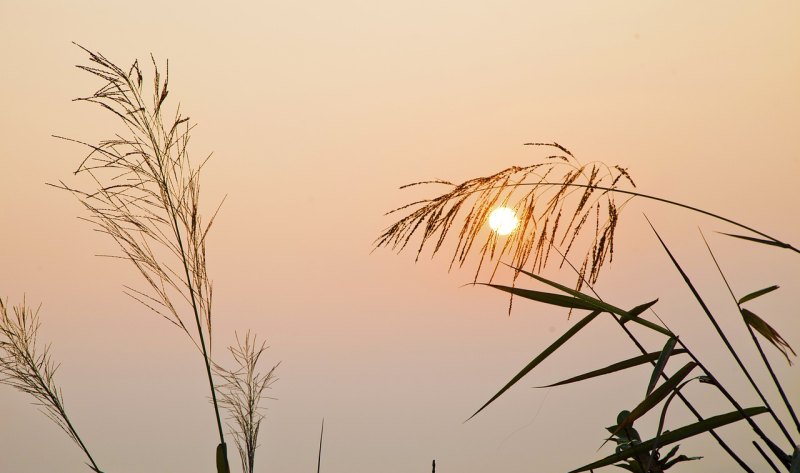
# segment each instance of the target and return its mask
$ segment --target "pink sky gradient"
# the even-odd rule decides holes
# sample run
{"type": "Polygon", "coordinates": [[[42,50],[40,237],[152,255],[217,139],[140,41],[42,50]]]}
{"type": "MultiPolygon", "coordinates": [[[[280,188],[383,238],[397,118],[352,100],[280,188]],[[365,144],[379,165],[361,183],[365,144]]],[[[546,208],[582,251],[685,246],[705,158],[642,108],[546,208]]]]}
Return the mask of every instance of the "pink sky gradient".
{"type": "MultiPolygon", "coordinates": [[[[215,289],[214,352],[220,356],[238,331],[252,330],[269,341],[266,362],[281,363],[262,431],[257,472],[314,472],[320,421],[325,417],[324,473],[428,471],[435,457],[439,473],[532,472],[567,471],[611,452],[596,451],[619,410],[632,408],[641,398],[650,375],[647,368],[580,385],[542,390],[531,389],[638,354],[610,320],[598,321],[476,418],[462,423],[524,365],[575,322],[562,311],[520,301],[509,318],[506,296],[490,289],[468,287],[475,266],[447,273],[448,256],[414,262],[412,253],[371,252],[373,239],[394,220],[382,213],[430,193],[398,190],[402,184],[436,178],[459,181],[542,159],[543,153],[521,145],[529,141],[559,141],[583,161],[598,160],[627,167],[643,192],[690,203],[755,227],[799,246],[800,4],[791,2],[394,2],[96,2],[36,2],[0,1],[0,223],[0,297],[41,304],[42,335],[62,365],[57,375],[76,425],[106,473],[213,471],[215,428],[201,361],[184,335],[123,295],[121,285],[139,282],[130,266],[93,256],[113,251],[112,243],[75,217],[84,215],[76,200],[44,184],[70,179],[85,151],[50,136],[56,134],[92,141],[112,136],[120,128],[98,109],[70,100],[92,93],[99,83],[72,66],[88,62],[77,42],[124,66],[149,55],[170,61],[170,99],[198,124],[191,139],[195,157],[215,152],[202,178],[207,213],[227,195],[207,250],[215,289]]],[[[745,406],[757,403],[645,223],[646,212],[704,293],[748,360],[756,357],[696,229],[701,226],[739,294],[778,283],[783,288],[753,305],[797,349],[800,345],[800,320],[794,299],[800,291],[800,256],[723,237],[713,232],[735,230],[724,224],[654,203],[634,201],[623,212],[613,264],[602,274],[599,289],[606,299],[628,307],[659,297],[658,314],[727,381],[745,406]]],[[[88,472],[78,449],[22,395],[0,385],[0,472],[88,472]]],[[[730,472],[733,464],[708,436],[683,443],[680,452],[707,458],[677,471],[730,472]]],[[[703,384],[686,389],[709,416],[732,410],[703,384]]],[[[800,374],[768,348],[791,399],[800,399],[800,374]]],[[[736,425],[720,432],[759,466],[747,427],[736,425]]],[[[677,406],[669,418],[672,429],[690,421],[684,409],[677,406]]],[[[642,419],[640,431],[653,433],[656,422],[642,419]]],[[[573,276],[552,270],[547,275],[570,283],[573,276]]],[[[645,335],[652,351],[664,341],[645,335]]]]}

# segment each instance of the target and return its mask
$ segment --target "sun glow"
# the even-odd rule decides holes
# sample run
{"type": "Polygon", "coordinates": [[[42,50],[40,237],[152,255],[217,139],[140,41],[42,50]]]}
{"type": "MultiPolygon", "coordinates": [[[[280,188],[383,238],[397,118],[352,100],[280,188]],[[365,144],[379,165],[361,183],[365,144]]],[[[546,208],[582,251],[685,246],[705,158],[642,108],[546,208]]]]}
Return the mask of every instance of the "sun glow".
{"type": "Polygon", "coordinates": [[[514,211],[507,207],[498,207],[490,213],[488,221],[489,225],[493,231],[500,235],[507,235],[514,231],[519,224],[519,220],[516,216],[514,211]]]}

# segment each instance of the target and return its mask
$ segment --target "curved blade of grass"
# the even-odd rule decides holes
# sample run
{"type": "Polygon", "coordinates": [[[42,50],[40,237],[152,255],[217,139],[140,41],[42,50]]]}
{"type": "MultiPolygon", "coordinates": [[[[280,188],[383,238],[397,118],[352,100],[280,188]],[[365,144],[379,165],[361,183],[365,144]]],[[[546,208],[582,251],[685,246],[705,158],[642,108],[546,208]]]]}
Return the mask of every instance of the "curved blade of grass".
{"type": "MultiPolygon", "coordinates": [[[[635,420],[641,417],[658,404],[662,400],[668,396],[673,390],[696,366],[695,361],[690,361],[671,377],[649,395],[638,405],[634,408],[622,422],[618,424],[614,432],[612,432],[612,436],[616,435],[619,431],[633,424],[635,420]]],[[[603,445],[608,441],[606,440],[603,445]]]]}
{"type": "Polygon", "coordinates": [[[652,373],[646,392],[646,396],[649,396],[653,390],[666,365],[667,361],[672,354],[677,341],[677,337],[671,337],[666,343],[660,354],[660,355],[652,373]]]}
{"type": "MultiPolygon", "coordinates": [[[[553,387],[572,383],[612,373],[626,369],[655,361],[660,356],[662,352],[654,352],[635,357],[618,362],[600,369],[594,370],[565,380],[552,384],[544,386],[538,386],[535,388],[542,388],[553,387]]],[[[687,352],[684,349],[672,350],[673,355],[681,354],[687,352]]]]}
{"type": "Polygon", "coordinates": [[[507,265],[514,270],[533,278],[545,284],[549,285],[575,297],[590,303],[603,310],[609,312],[619,315],[623,319],[623,323],[631,320],[668,336],[674,336],[670,331],[649,321],[639,318],[638,316],[657,302],[658,299],[652,301],[638,306],[628,311],[619,308],[558,283],[525,270],[507,265]]]}
{"type": "Polygon", "coordinates": [[[540,302],[547,304],[574,309],[597,310],[602,309],[595,305],[579,298],[566,296],[559,294],[537,291],[520,288],[494,284],[482,284],[506,292],[507,292],[519,297],[540,302]]]}
{"type": "Polygon", "coordinates": [[[554,352],[573,336],[583,328],[597,316],[602,312],[599,310],[595,310],[586,316],[574,325],[568,330],[558,339],[543,351],[529,363],[488,401],[466,420],[467,421],[474,417],[505,392],[545,359],[554,352]]]}
{"type": "Polygon", "coordinates": [[[724,235],[749,241],[777,247],[793,249],[792,245],[775,240],[771,240],[763,239],[741,235],[721,232],[724,235]]]}
{"type": "Polygon", "coordinates": [[[778,289],[779,287],[778,285],[774,285],[769,287],[753,292],[744,296],[738,300],[738,303],[741,304],[754,299],[761,296],[778,289]]]}
{"type": "MultiPolygon", "coordinates": [[[[702,421],[685,426],[672,431],[664,432],[659,439],[659,445],[665,446],[732,423],[766,412],[767,408],[762,406],[758,406],[711,417],[702,421]]],[[[630,448],[574,470],[568,473],[579,473],[607,466],[642,453],[649,453],[657,439],[653,438],[636,445],[630,448]]]]}
{"type": "Polygon", "coordinates": [[[742,307],[741,312],[745,322],[749,326],[757,331],[783,354],[790,366],[792,362],[788,354],[787,349],[795,356],[797,356],[793,349],[779,333],[765,321],[755,314],[747,309],[743,308],[742,307]]]}

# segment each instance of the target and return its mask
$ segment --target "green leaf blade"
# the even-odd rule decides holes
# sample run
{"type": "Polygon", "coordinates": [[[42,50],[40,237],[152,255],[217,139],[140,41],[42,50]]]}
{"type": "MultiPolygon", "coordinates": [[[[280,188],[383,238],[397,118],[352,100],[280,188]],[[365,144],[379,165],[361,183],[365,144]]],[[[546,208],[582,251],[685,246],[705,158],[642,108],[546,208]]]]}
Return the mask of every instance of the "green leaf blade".
{"type": "MultiPolygon", "coordinates": [[[[544,386],[539,386],[536,388],[545,388],[559,386],[573,383],[616,372],[648,363],[657,360],[662,352],[653,352],[646,354],[631,358],[612,364],[600,369],[595,370],[548,385],[544,386]]],[[[673,355],[681,354],[687,351],[683,349],[677,349],[672,352],[673,355]]]]}
{"type": "Polygon", "coordinates": [[[666,365],[667,361],[672,354],[678,339],[675,337],[671,337],[666,343],[661,352],[648,384],[646,392],[646,396],[649,396],[653,390],[666,365]]]}
{"type": "Polygon", "coordinates": [[[779,287],[778,285],[774,285],[757,291],[755,291],[740,298],[738,302],[740,305],[744,303],[766,294],[778,289],[779,287]]]}
{"type": "MultiPolygon", "coordinates": [[[[768,411],[767,407],[759,406],[745,409],[741,412],[735,411],[708,418],[702,421],[679,428],[673,431],[664,432],[658,440],[658,446],[665,446],[721,427],[768,411]]],[[[648,453],[655,445],[656,439],[652,438],[633,447],[614,454],[592,463],[571,471],[568,473],[580,473],[610,465],[642,453],[648,453]]]]}
{"type": "Polygon", "coordinates": [[[595,310],[586,316],[574,325],[558,339],[549,346],[530,362],[515,376],[488,401],[466,420],[468,421],[483,410],[493,402],[532,370],[582,329],[598,315],[602,312],[599,310],[595,310]]]}
{"type": "Polygon", "coordinates": [[[694,361],[690,361],[666,381],[649,395],[631,411],[629,415],[618,425],[612,436],[624,428],[633,424],[635,420],[641,417],[657,405],[662,400],[668,396],[669,394],[697,365],[694,361]]]}
{"type": "Polygon", "coordinates": [[[790,351],[792,355],[797,356],[794,350],[788,343],[776,330],[760,317],[747,309],[742,308],[741,313],[744,320],[747,325],[757,331],[783,354],[789,364],[792,365],[792,362],[789,356],[790,351]]]}
{"type": "Polygon", "coordinates": [[[600,308],[591,303],[578,298],[552,293],[494,284],[484,284],[490,287],[506,292],[519,297],[551,305],[573,309],[590,310],[596,310],[600,308]]]}

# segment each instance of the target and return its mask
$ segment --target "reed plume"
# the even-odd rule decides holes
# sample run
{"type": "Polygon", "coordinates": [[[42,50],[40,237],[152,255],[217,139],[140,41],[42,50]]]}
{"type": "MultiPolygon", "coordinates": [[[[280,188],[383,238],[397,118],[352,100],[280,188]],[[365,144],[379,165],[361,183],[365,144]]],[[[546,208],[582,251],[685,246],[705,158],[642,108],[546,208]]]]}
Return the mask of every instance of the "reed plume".
{"type": "Polygon", "coordinates": [[[153,79],[147,83],[138,60],[126,69],[122,69],[100,54],[81,47],[89,56],[90,64],[77,67],[101,79],[102,86],[91,95],[77,100],[98,105],[115,116],[124,127],[123,132],[110,139],[93,144],[66,138],[89,148],[89,153],[74,173],[87,177],[89,184],[83,189],[60,182],[56,187],[70,191],[88,211],[87,219],[100,232],[109,235],[116,243],[120,253],[113,256],[131,262],[142,276],[144,288],[125,287],[125,293],[182,330],[200,351],[204,360],[215,413],[220,442],[218,457],[220,471],[227,471],[224,436],[212,376],[210,357],[212,326],[212,285],[206,269],[206,240],[217,212],[206,222],[200,213],[200,171],[209,158],[196,162],[190,158],[189,147],[191,125],[188,117],[182,116],[179,105],[169,116],[164,108],[169,92],[169,67],[168,62],[163,75],[151,54],[153,79]]]}
{"type": "Polygon", "coordinates": [[[552,249],[560,249],[561,265],[573,249],[580,235],[587,231],[592,234],[581,263],[576,285],[579,290],[585,280],[596,282],[603,264],[613,258],[614,238],[620,211],[633,196],[625,196],[618,202],[613,191],[625,185],[636,186],[625,168],[597,162],[581,164],[570,151],[557,143],[526,143],[530,145],[556,151],[542,162],[526,166],[513,166],[488,176],[471,179],[458,184],[441,180],[416,182],[400,188],[424,185],[445,185],[448,191],[436,197],[411,203],[391,211],[386,215],[409,210],[407,215],[386,229],[375,241],[375,247],[388,247],[399,252],[406,248],[415,233],[422,233],[417,252],[417,260],[426,246],[432,246],[433,256],[442,249],[449,233],[457,233],[456,243],[449,267],[463,266],[473,248],[480,255],[475,275],[476,282],[485,261],[496,261],[491,273],[493,277],[501,258],[510,254],[512,267],[523,268],[530,264],[538,272],[547,265],[552,249]],[[496,207],[511,207],[519,218],[518,228],[503,240],[496,232],[481,232],[489,215],[496,207]]]}
{"type": "Polygon", "coordinates": [[[247,332],[242,340],[237,334],[237,345],[228,347],[233,357],[236,368],[229,370],[215,363],[215,371],[223,383],[217,386],[220,397],[220,405],[227,410],[233,425],[229,424],[229,430],[236,444],[244,473],[254,473],[255,452],[258,446],[258,436],[261,424],[265,417],[264,410],[260,405],[265,396],[265,392],[276,381],[275,372],[280,362],[265,373],[259,372],[257,366],[261,356],[268,347],[265,342],[258,343],[256,337],[247,332]]]}
{"type": "Polygon", "coordinates": [[[55,381],[55,375],[59,366],[52,359],[50,345],[40,346],[37,342],[38,331],[40,324],[38,317],[38,310],[32,310],[25,302],[13,307],[11,316],[5,302],[0,298],[0,383],[7,385],[33,397],[35,405],[73,440],[85,454],[89,462],[87,465],[96,473],[102,473],[74,426],[66,411],[62,390],[55,381]]]}

